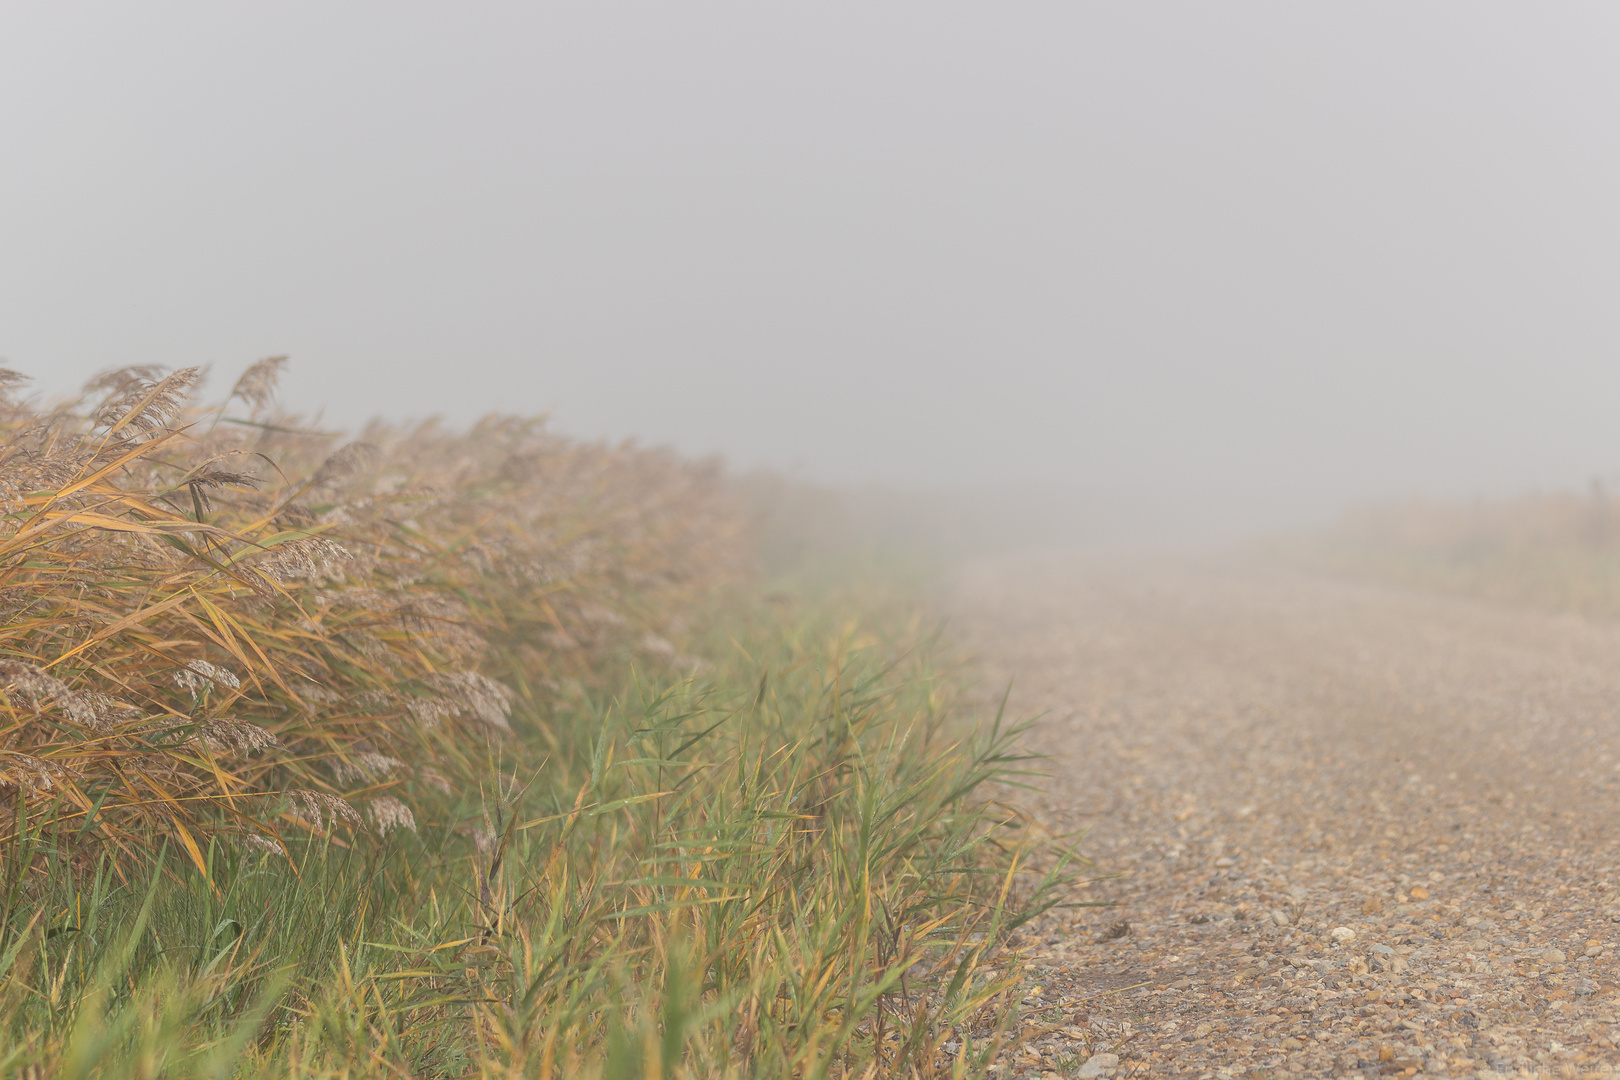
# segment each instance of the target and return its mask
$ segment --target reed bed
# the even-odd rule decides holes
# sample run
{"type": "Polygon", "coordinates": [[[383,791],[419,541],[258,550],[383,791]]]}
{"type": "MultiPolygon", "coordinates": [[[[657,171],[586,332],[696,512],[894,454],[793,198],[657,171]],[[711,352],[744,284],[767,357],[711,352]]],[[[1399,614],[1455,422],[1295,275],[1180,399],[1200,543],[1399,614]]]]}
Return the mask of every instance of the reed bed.
{"type": "Polygon", "coordinates": [[[0,1074],[80,1076],[975,1076],[1015,1042],[1017,962],[1007,935],[1053,902],[1069,868],[1068,854],[991,796],[1023,775],[1017,727],[964,725],[953,672],[935,670],[930,635],[864,590],[762,590],[735,493],[717,467],[647,450],[573,443],[528,420],[492,419],[461,433],[434,426],[374,427],[349,442],[274,409],[275,359],[253,366],[219,405],[194,402],[195,371],[124,370],[95,381],[79,402],[45,413],[8,403],[0,447],[0,598],[8,606],[0,662],[6,735],[1,747],[0,1074]]]}
{"type": "Polygon", "coordinates": [[[43,415],[12,407],[0,438],[0,592],[6,725],[0,751],[0,809],[8,821],[29,804],[65,802],[83,835],[131,854],[169,836],[197,862],[206,836],[225,831],[241,842],[284,849],[289,833],[408,826],[414,796],[472,782],[489,737],[509,734],[516,716],[529,735],[553,741],[551,717],[586,692],[609,656],[634,650],[676,656],[668,625],[687,598],[736,574],[743,554],[716,470],[633,448],[584,445],[549,436],[538,423],[494,418],[459,434],[430,425],[372,429],[347,442],[270,411],[278,359],[252,366],[218,408],[198,408],[186,396],[198,373],[127,369],[95,380],[82,401],[43,415]]]}

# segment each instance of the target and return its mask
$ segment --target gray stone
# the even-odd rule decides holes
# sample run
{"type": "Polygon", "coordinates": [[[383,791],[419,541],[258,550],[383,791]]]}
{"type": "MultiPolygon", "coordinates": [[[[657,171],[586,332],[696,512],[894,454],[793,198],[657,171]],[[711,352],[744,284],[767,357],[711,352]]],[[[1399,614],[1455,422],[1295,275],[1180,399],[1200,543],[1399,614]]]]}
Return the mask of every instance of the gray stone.
{"type": "Polygon", "coordinates": [[[1076,1073],[1076,1077],[1089,1079],[1111,1075],[1119,1064],[1119,1059],[1117,1055],[1110,1053],[1099,1053],[1091,1056],[1080,1068],[1076,1073]]]}

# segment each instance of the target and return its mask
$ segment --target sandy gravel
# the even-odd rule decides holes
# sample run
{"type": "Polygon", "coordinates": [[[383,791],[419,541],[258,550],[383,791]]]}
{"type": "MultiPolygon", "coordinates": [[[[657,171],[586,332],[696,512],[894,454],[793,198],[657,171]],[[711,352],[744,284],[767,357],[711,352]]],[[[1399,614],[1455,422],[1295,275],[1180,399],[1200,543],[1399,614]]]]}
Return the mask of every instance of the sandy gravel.
{"type": "Polygon", "coordinates": [[[1049,712],[1035,739],[1053,758],[1053,794],[1043,811],[1056,825],[1090,828],[1085,847],[1105,875],[1080,895],[1118,905],[1071,911],[1030,936],[1036,978],[1026,1002],[1030,1022],[1050,1030],[1009,1074],[1229,1077],[1295,1075],[1609,1076],[1620,1072],[1620,893],[1615,887],[1620,788],[1620,626],[1311,577],[1238,561],[1121,562],[1049,556],[981,562],[961,575],[955,616],[992,682],[1016,675],[1014,707],[1049,712]]]}

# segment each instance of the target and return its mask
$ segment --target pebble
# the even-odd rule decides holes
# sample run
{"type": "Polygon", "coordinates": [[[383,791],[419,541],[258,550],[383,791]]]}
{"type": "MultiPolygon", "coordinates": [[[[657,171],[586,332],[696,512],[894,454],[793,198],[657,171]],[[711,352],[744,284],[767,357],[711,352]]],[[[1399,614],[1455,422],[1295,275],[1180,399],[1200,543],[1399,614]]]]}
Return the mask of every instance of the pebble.
{"type": "Polygon", "coordinates": [[[1541,951],[1540,958],[1543,962],[1550,964],[1561,964],[1565,963],[1567,959],[1566,955],[1562,950],[1555,948],[1546,948],[1541,951]]]}
{"type": "Polygon", "coordinates": [[[1340,944],[1345,944],[1355,939],[1356,933],[1353,929],[1345,926],[1340,926],[1333,929],[1330,933],[1330,937],[1336,942],[1340,944]]]}
{"type": "Polygon", "coordinates": [[[1111,1053],[1098,1053],[1093,1055],[1080,1067],[1075,1076],[1088,1079],[1110,1075],[1119,1065],[1120,1059],[1118,1055],[1111,1053]]]}

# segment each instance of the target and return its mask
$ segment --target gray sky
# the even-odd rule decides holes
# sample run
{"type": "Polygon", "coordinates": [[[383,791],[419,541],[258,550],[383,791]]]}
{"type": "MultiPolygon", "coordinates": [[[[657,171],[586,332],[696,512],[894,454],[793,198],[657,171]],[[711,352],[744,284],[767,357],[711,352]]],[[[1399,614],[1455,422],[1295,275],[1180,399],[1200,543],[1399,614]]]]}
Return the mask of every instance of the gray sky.
{"type": "Polygon", "coordinates": [[[563,430],[634,437],[839,482],[978,483],[995,479],[1274,497],[1302,506],[1413,492],[1464,494],[1573,483],[1620,467],[1620,8],[1595,4],[513,4],[51,4],[0,10],[0,356],[54,393],[109,365],[214,363],[218,384],[260,355],[292,353],[291,402],[351,425],[369,416],[551,411],[563,430]]]}

